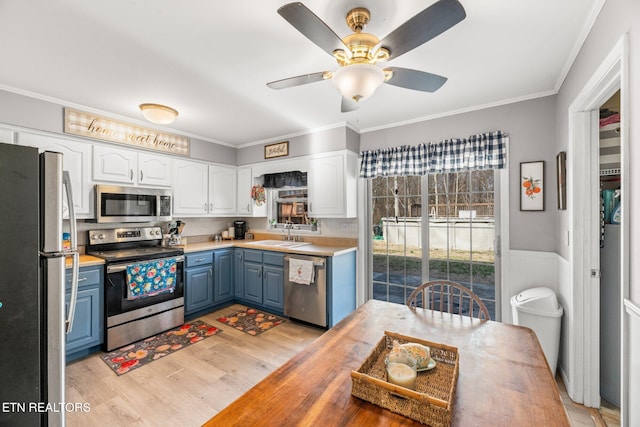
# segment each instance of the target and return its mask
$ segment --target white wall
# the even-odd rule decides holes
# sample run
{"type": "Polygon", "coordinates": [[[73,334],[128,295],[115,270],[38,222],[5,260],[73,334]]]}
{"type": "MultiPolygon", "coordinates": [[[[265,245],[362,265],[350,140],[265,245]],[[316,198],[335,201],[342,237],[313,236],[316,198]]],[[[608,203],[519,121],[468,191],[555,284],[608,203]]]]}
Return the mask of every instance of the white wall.
{"type": "MultiPolygon", "coordinates": [[[[619,41],[627,34],[629,42],[629,60],[622,72],[628,75],[629,89],[626,93],[622,93],[622,104],[629,107],[623,114],[630,124],[629,141],[630,149],[628,162],[632,165],[640,163],[640,150],[634,149],[640,146],[640,140],[637,125],[640,121],[640,30],[640,3],[636,0],[607,0],[604,5],[557,95],[556,152],[567,150],[568,159],[573,153],[568,151],[570,130],[568,109],[619,41]]],[[[634,261],[638,259],[640,236],[640,187],[634,184],[640,182],[640,171],[636,166],[629,169],[629,206],[624,207],[624,220],[629,225],[630,235],[630,283],[623,283],[623,289],[629,289],[629,299],[638,304],[640,300],[640,263],[634,261]]],[[[623,402],[627,412],[622,414],[624,423],[629,426],[640,425],[640,390],[636,384],[640,384],[640,365],[637,361],[639,356],[640,334],[637,318],[630,319],[628,312],[625,316],[625,322],[630,328],[622,347],[628,352],[626,356],[630,362],[626,375],[630,385],[627,402],[623,402]]],[[[560,212],[556,226],[558,236],[562,236],[570,229],[572,216],[581,214],[568,210],[560,212]]],[[[570,263],[570,248],[560,237],[556,242],[555,251],[570,263]]],[[[563,299],[571,301],[573,296],[572,288],[563,286],[560,290],[563,299]]],[[[584,308],[575,306],[574,310],[577,314],[584,308]]],[[[576,284],[582,286],[587,284],[576,284]]]]}
{"type": "Polygon", "coordinates": [[[272,142],[289,141],[289,153],[287,157],[268,159],[264,159],[264,146],[269,144],[269,142],[264,142],[242,146],[238,149],[237,160],[237,165],[245,165],[261,163],[266,165],[271,162],[278,162],[284,160],[295,160],[296,157],[301,157],[321,153],[343,150],[358,151],[358,136],[356,132],[345,126],[341,125],[335,127],[287,137],[285,137],[272,142]]]}
{"type": "MultiPolygon", "coordinates": [[[[60,134],[64,134],[63,126],[64,122],[64,107],[58,104],[6,91],[0,89],[0,124],[6,124],[12,126],[60,134]]],[[[200,160],[233,165],[237,165],[237,148],[204,141],[190,137],[190,158],[200,160]]],[[[81,142],[92,144],[92,139],[71,136],[81,142]]],[[[131,121],[125,118],[120,118],[127,123],[131,121]]],[[[147,127],[153,128],[153,124],[148,124],[147,127]]],[[[180,132],[171,132],[177,134],[180,132]]]]}
{"type": "Polygon", "coordinates": [[[556,190],[554,185],[555,143],[555,122],[556,112],[554,95],[531,100],[519,102],[396,127],[362,133],[360,137],[361,151],[403,145],[416,145],[420,143],[433,142],[454,138],[465,138],[474,134],[500,130],[509,134],[510,144],[508,151],[508,160],[510,187],[509,225],[510,247],[516,249],[539,251],[553,251],[556,246],[556,233],[555,224],[557,216],[556,203],[556,190]],[[519,208],[519,162],[545,160],[545,179],[551,184],[547,188],[544,212],[522,212],[519,208]]]}

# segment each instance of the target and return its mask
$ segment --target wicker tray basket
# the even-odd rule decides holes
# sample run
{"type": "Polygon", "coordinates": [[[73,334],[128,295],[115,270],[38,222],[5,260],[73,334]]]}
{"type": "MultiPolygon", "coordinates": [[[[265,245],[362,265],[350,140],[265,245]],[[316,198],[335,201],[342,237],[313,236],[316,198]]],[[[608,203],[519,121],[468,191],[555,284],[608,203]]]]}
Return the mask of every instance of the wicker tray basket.
{"type": "Polygon", "coordinates": [[[385,331],[385,335],[367,357],[359,369],[351,372],[352,382],[352,395],[399,414],[433,427],[450,426],[459,367],[459,357],[457,348],[385,331]],[[422,344],[431,347],[431,358],[436,361],[436,368],[427,371],[418,372],[415,391],[387,382],[387,376],[385,366],[385,357],[392,349],[394,339],[401,344],[410,342],[422,344]]]}

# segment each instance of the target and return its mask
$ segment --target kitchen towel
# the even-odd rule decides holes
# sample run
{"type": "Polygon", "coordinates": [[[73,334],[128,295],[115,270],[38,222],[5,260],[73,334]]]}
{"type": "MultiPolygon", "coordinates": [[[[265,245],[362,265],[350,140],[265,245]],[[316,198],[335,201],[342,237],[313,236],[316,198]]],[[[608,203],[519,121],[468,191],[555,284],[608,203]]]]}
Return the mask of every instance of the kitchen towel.
{"type": "Polygon", "coordinates": [[[147,297],[166,292],[173,292],[176,282],[176,263],[175,259],[165,259],[163,260],[151,261],[143,263],[134,264],[127,267],[127,300],[133,300],[142,297],[147,297]]]}
{"type": "Polygon", "coordinates": [[[300,284],[309,285],[314,282],[315,277],[315,273],[313,261],[304,260],[291,258],[289,262],[289,281],[300,284]]]}

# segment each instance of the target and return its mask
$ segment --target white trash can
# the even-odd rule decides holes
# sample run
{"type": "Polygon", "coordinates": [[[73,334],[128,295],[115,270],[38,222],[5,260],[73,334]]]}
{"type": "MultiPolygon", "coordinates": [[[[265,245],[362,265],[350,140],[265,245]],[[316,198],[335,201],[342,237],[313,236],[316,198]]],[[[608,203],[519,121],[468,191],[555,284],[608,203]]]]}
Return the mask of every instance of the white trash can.
{"type": "Polygon", "coordinates": [[[544,287],[536,287],[524,291],[512,297],[511,301],[513,320],[514,324],[529,327],[535,332],[540,343],[552,373],[555,377],[560,340],[561,320],[563,313],[563,308],[559,303],[555,293],[552,289],[544,287]]]}

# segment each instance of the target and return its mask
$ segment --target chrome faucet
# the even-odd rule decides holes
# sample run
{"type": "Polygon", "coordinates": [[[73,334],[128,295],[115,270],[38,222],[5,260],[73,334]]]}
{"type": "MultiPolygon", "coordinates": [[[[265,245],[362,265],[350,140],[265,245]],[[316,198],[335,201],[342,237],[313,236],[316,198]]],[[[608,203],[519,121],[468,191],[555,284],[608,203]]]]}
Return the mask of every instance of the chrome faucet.
{"type": "Polygon", "coordinates": [[[285,237],[283,233],[283,240],[291,241],[291,229],[293,225],[292,223],[285,223],[283,232],[284,234],[284,230],[287,230],[287,236],[285,237]]]}

